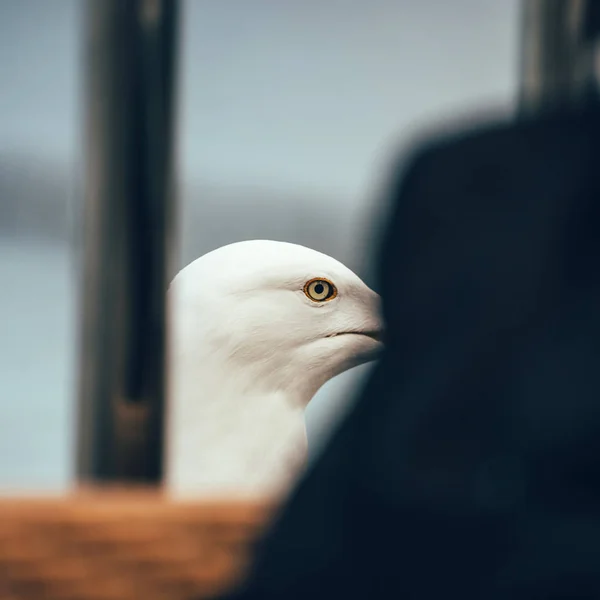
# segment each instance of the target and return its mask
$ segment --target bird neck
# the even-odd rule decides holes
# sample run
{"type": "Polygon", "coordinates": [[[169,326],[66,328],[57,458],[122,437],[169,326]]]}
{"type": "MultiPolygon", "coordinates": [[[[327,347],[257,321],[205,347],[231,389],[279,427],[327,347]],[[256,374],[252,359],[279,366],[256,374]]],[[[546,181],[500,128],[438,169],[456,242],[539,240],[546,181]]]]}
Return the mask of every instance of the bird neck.
{"type": "Polygon", "coordinates": [[[304,418],[304,408],[310,399],[304,399],[300,390],[282,390],[275,387],[270,389],[251,371],[227,369],[208,357],[202,362],[191,362],[181,356],[172,362],[170,377],[167,467],[167,488],[176,496],[229,497],[233,496],[256,497],[272,496],[285,492],[301,472],[306,458],[307,446],[304,418]]]}

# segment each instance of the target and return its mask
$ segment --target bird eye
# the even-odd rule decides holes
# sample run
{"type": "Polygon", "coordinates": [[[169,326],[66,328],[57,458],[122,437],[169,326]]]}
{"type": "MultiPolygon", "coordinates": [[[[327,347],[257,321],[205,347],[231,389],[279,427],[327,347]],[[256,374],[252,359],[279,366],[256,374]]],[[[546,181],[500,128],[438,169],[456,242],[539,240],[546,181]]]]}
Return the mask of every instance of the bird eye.
{"type": "Polygon", "coordinates": [[[304,287],[304,293],[309,299],[315,302],[323,302],[331,300],[337,296],[337,289],[332,282],[321,278],[313,279],[307,282],[304,287]]]}

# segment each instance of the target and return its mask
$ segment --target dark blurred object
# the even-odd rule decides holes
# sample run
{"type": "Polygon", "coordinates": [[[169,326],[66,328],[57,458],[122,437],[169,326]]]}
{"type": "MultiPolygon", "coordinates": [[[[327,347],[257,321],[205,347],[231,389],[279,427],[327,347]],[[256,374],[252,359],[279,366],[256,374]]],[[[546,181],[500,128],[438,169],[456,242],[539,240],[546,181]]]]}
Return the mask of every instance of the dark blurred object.
{"type": "Polygon", "coordinates": [[[508,126],[491,127],[440,140],[419,151],[391,188],[395,207],[381,254],[381,286],[388,337],[386,352],[352,414],[341,427],[319,461],[299,487],[264,544],[246,589],[229,600],[314,599],[347,597],[433,599],[444,597],[491,600],[600,598],[600,170],[600,111],[592,107],[508,126]]]}
{"type": "Polygon", "coordinates": [[[526,24],[520,122],[512,125],[495,125],[428,143],[394,174],[391,192],[394,209],[380,256],[380,280],[387,331],[387,349],[354,410],[341,425],[320,460],[300,484],[258,552],[250,579],[229,600],[376,598],[511,600],[600,599],[600,352],[600,175],[596,165],[600,154],[600,115],[592,58],[599,31],[599,2],[530,0],[525,5],[526,24]]]}
{"type": "Polygon", "coordinates": [[[559,110],[578,104],[582,105],[598,93],[594,73],[594,63],[597,43],[600,33],[600,3],[595,0],[523,0],[523,20],[520,106],[522,114],[530,116],[545,111],[559,110]]]}
{"type": "Polygon", "coordinates": [[[84,302],[78,461],[80,479],[160,481],[162,465],[165,341],[165,292],[172,259],[174,214],[173,136],[175,44],[178,1],[174,0],[89,0],[87,9],[86,114],[87,181],[86,186],[84,302]]]}

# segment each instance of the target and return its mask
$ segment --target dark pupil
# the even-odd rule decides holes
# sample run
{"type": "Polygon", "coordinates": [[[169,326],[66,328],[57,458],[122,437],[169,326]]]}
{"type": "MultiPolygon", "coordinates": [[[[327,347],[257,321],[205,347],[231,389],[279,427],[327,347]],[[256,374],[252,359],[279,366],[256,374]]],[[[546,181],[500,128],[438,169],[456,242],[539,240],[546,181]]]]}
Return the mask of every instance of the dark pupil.
{"type": "Polygon", "coordinates": [[[319,283],[320,284],[315,285],[315,293],[319,295],[323,293],[324,292],[324,288],[323,284],[319,283]]]}

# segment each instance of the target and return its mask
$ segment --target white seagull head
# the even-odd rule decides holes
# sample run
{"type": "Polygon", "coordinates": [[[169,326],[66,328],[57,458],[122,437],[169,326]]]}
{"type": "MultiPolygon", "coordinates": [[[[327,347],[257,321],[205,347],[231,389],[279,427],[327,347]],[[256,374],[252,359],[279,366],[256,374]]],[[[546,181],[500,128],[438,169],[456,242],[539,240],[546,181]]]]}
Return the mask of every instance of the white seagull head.
{"type": "Polygon", "coordinates": [[[170,289],[176,304],[175,318],[178,324],[179,350],[189,352],[213,364],[227,365],[230,376],[238,379],[246,389],[268,391],[284,390],[290,397],[307,403],[322,384],[337,374],[375,358],[382,347],[381,339],[382,327],[379,314],[379,296],[364,284],[358,276],[338,261],[322,253],[291,243],[257,240],[236,243],[222,247],[203,256],[184,268],[175,278],[170,289]]]}
{"type": "Polygon", "coordinates": [[[292,482],[306,458],[306,434],[303,409],[322,385],[337,374],[376,358],[382,348],[379,297],[345,266],[329,256],[295,244],[258,240],[235,243],[208,253],[184,268],[172,281],[168,297],[170,318],[167,483],[171,490],[181,495],[247,493],[265,495],[292,482]]]}

